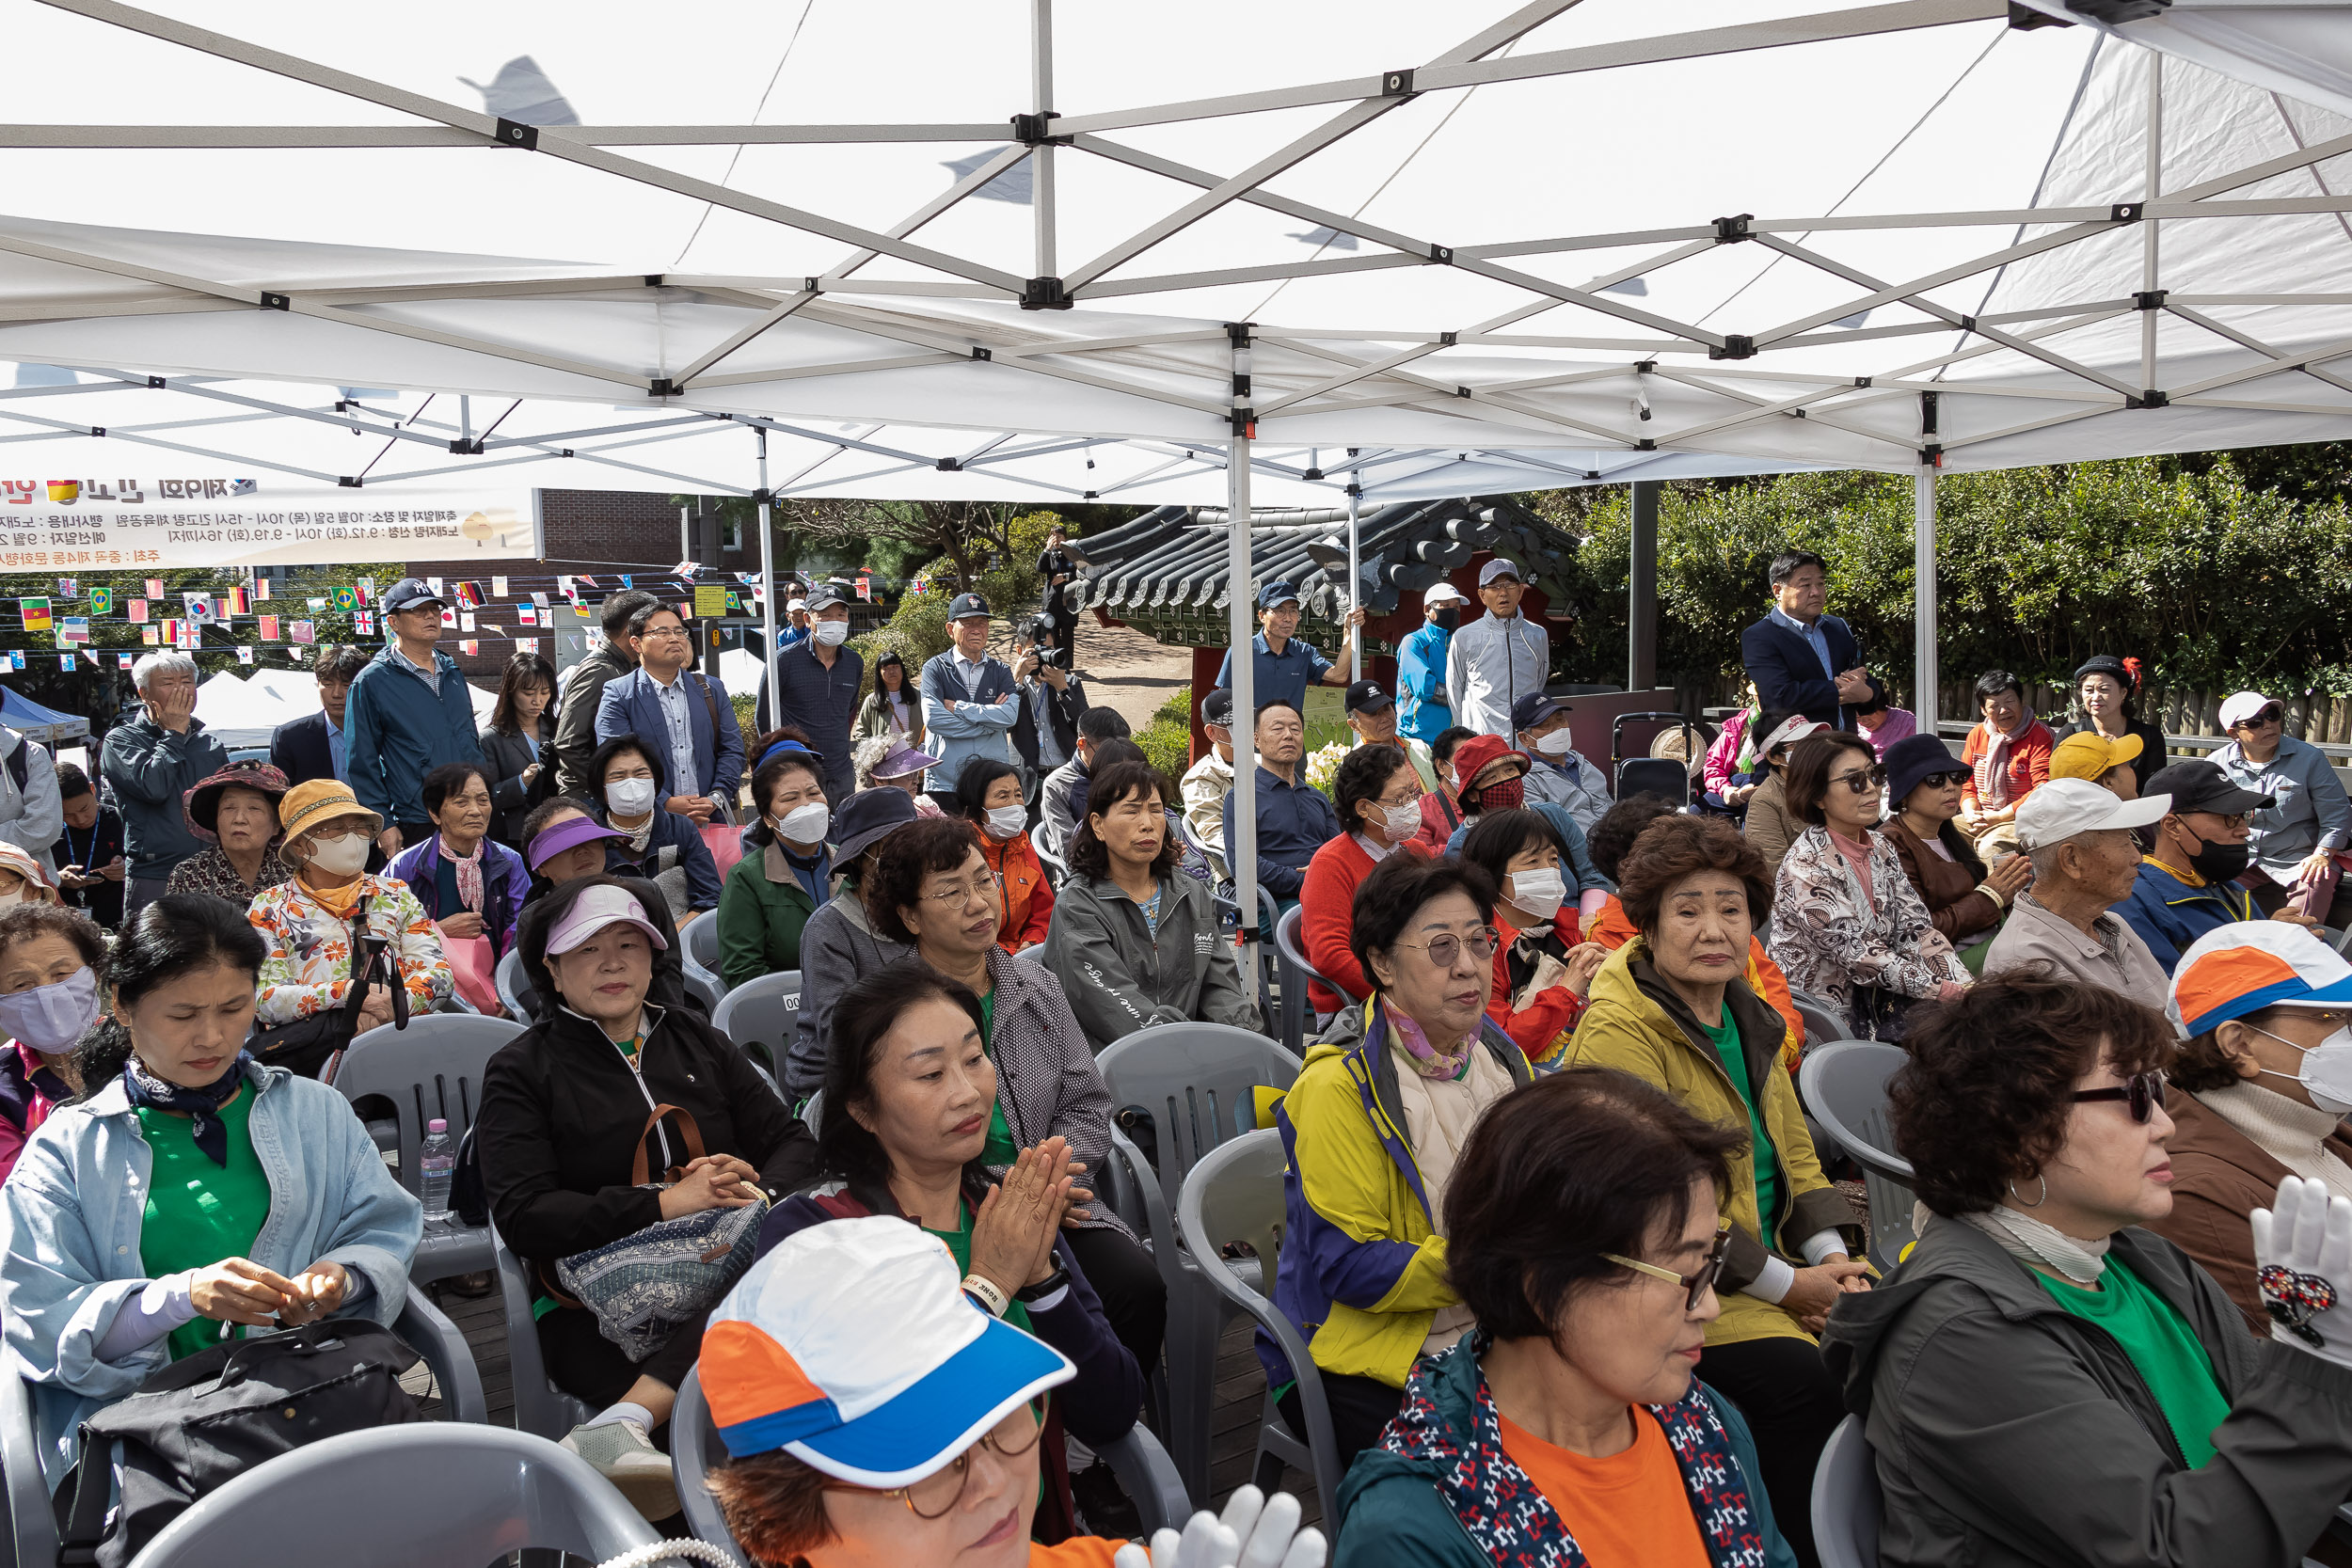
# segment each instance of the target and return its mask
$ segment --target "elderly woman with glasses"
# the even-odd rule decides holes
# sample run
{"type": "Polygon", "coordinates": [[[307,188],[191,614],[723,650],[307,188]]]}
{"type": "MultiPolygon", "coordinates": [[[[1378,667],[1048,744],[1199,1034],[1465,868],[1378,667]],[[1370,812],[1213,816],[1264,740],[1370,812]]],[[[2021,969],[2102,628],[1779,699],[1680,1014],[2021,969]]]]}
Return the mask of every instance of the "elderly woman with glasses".
{"type": "MultiPolygon", "coordinates": [[[[1277,1266],[1275,1303],[1297,1327],[1320,1373],[1343,1465],[1372,1445],[1396,1412],[1417,1358],[1450,1347],[1473,1322],[1447,1273],[1447,1243],[1438,1227],[1463,1148],[1482,1112],[1533,1077],[1525,1054],[1487,1015],[1497,945],[1495,886],[1485,869],[1463,862],[1392,855],[1372,869],[1353,896],[1351,944],[1371,988],[1370,1001],[1342,1008],[1276,1113],[1288,1157],[1285,1183],[1289,1231],[1277,1266]]],[[[1293,1383],[1293,1370],[1263,1338],[1269,1388],[1293,1383]]],[[[1306,1431],[1295,1387],[1279,1403],[1293,1433],[1306,1431]]]]}
{"type": "MultiPolygon", "coordinates": [[[[1752,930],[1772,904],[1760,856],[1724,818],[1674,815],[1655,820],[1637,839],[1619,867],[1621,903],[1640,935],[1616,950],[1593,980],[1589,1004],[1571,1039],[1565,1066],[1615,1068],[1652,1084],[1702,1119],[1739,1133],[1743,1147],[1730,1153],[1721,1211],[1733,1227],[1720,1285],[1727,1292],[1721,1315],[1706,1327],[1708,1384],[1737,1402],[1757,1437],[1763,1484],[1801,1561],[1814,1561],[1808,1499],[1815,1461],[1845,1411],[1812,1340],[1841,1294],[1867,1288],[1864,1263],[1851,1258],[1857,1217],[1820,1169],[1791,1077],[1778,1060],[1786,1022],[1744,980],[1752,930]]],[[[1867,740],[1845,735],[1867,752],[1867,740]]]]}
{"type": "Polygon", "coordinates": [[[1780,865],[1773,903],[1776,912],[1768,949],[1793,989],[1825,1000],[1844,1014],[1853,1038],[1900,1038],[1914,1001],[1954,999],[1971,979],[1904,871],[1900,858],[1880,828],[1882,791],[1888,778],[1867,739],[1842,732],[1822,732],[1794,747],[1788,773],[1789,808],[1807,826],[1780,865]]]}
{"type": "Polygon", "coordinates": [[[1987,1568],[2061,1563],[2296,1565],[2319,1540],[2352,1485],[2352,1308],[2338,1305],[2352,1289],[2352,1202],[2292,1176],[2246,1225],[2271,1322],[2266,1339],[2251,1337],[2225,1288],[2152,1228],[2174,1208],[2173,1126],[2164,1075],[2175,1057],[2173,1031],[2154,1009],[2106,989],[2012,974],[1986,983],[1922,1022],[1889,1088],[1895,1145],[1914,1167],[1916,1195],[1932,1217],[1886,1289],[1840,1302],[1822,1346],[1873,1450],[1883,1500],[1878,1553],[1885,1563],[1965,1562],[1987,1568]]]}
{"type": "Polygon", "coordinates": [[[1718,1213],[1740,1132],[1701,1118],[1650,1085],[1622,1073],[1586,1069],[1553,1075],[1499,1102],[1470,1136],[1445,1210],[1449,1274],[1480,1325],[1468,1341],[1415,1367],[1398,1419],[1351,1470],[1339,1497],[1338,1568],[1486,1568],[1499,1560],[1696,1566],[1733,1560],[1792,1568],[1796,1560],[1775,1526],[1755,1444],[1739,1408],[1697,1381],[1707,1327],[1723,1310],[1715,1288],[1730,1237],[1718,1213]],[[1534,1495],[1549,1507],[1494,1508],[1494,1499],[1534,1495]]]}
{"type": "Polygon", "coordinates": [[[2210,758],[2239,787],[2272,798],[2273,803],[2249,814],[2251,863],[2245,880],[2264,914],[2290,908],[2326,926],[2339,925],[2332,915],[2340,880],[2336,855],[2352,846],[2352,803],[2326,756],[2315,746],[2284,733],[2282,704],[2255,691],[2239,691],[2222,703],[2219,720],[2232,739],[2210,758]]]}

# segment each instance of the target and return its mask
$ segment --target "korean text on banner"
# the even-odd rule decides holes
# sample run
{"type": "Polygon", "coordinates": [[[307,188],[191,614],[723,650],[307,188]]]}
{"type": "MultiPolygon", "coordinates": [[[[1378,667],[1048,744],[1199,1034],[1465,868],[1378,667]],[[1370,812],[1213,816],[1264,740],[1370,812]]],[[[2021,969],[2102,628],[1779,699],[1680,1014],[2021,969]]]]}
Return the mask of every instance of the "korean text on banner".
{"type": "MultiPolygon", "coordinates": [[[[246,565],[330,565],[420,559],[521,560],[540,556],[538,493],[529,489],[408,489],[382,494],[236,478],[192,478],[78,483],[33,489],[8,485],[8,522],[44,541],[9,558],[16,570],[207,569],[246,565]]],[[[149,598],[164,597],[161,579],[149,580],[149,598]]]]}

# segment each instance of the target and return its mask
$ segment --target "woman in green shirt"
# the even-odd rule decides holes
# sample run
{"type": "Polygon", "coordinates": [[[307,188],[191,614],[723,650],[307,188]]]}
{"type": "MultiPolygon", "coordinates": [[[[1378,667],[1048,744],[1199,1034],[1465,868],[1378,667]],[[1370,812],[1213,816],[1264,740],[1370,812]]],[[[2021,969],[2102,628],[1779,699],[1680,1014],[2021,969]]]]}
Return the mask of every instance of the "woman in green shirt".
{"type": "Polygon", "coordinates": [[[728,874],[717,909],[721,976],[730,990],[766,974],[798,971],[802,932],[809,918],[830,898],[833,864],[826,842],[831,824],[821,770],[823,758],[806,747],[797,731],[785,729],[759,737],[765,745],[753,778],[753,798],[760,815],[746,837],[746,852],[728,874]]]}
{"type": "Polygon", "coordinates": [[[1895,1146],[1914,1165],[1917,1196],[1931,1213],[1915,1248],[1878,1291],[1837,1300],[1822,1346],[1873,1450],[1884,1497],[1880,1554],[1887,1563],[2276,1565],[2290,1568],[2311,1551],[2352,1486],[2352,1309],[2316,1305],[2352,1292],[2352,1202],[2290,1176],[2251,1227],[2265,1295],[2290,1307],[2266,1340],[2250,1338],[2230,1295],[2180,1248],[2142,1227],[2169,1213],[2173,1200],[2164,1074],[2177,1045],[2164,1016],[2122,993],[2020,972],[1977,985],[1960,1001],[1925,1010],[1889,1090],[1895,1146]]]}

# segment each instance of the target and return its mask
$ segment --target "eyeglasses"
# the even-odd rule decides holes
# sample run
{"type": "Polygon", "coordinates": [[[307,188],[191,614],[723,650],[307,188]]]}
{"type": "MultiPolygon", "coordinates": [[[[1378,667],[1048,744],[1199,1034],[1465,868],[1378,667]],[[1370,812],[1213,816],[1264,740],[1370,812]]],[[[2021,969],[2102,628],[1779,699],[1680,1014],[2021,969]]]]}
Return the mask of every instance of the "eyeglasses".
{"type": "Polygon", "coordinates": [[[1499,940],[1499,933],[1492,927],[1483,927],[1466,938],[1451,933],[1439,934],[1423,945],[1398,942],[1393,945],[1425,952],[1432,964],[1440,969],[1452,970],[1466,944],[1475,961],[1484,962],[1491,958],[1499,940]]]}
{"type": "Polygon", "coordinates": [[[666,638],[685,638],[688,634],[681,626],[651,626],[640,634],[641,639],[666,638]]]}
{"type": "Polygon", "coordinates": [[[1881,788],[1886,784],[1887,775],[1884,768],[1876,767],[1836,776],[1830,783],[1841,784],[1852,793],[1858,795],[1881,788]]]}
{"type": "Polygon", "coordinates": [[[945,907],[975,900],[993,901],[1001,884],[994,873],[984,872],[968,884],[958,884],[921,895],[924,899],[940,903],[945,907]]]}
{"type": "Polygon", "coordinates": [[[2283,711],[2280,706],[2274,705],[2265,707],[2246,719],[2240,721],[2234,727],[2242,729],[2254,729],[2265,727],[2282,721],[2283,711]]]}
{"type": "Polygon", "coordinates": [[[2153,1111],[2165,1104],[2165,1081],[2161,1072],[2152,1070],[2135,1075],[2120,1086],[2075,1092],[2071,1098],[2074,1102],[2120,1101],[2126,1102],[2135,1123],[2145,1124],[2151,1120],[2153,1111]]]}
{"type": "Polygon", "coordinates": [[[1946,787],[1955,785],[1964,785],[1970,775],[1963,769],[1922,775],[1919,784],[1934,787],[1946,787]]]}
{"type": "Polygon", "coordinates": [[[1688,1275],[1679,1275],[1666,1268],[1613,1253],[1599,1255],[1606,1260],[1647,1275],[1679,1285],[1686,1291],[1684,1311],[1695,1311],[1702,1296],[1712,1288],[1724,1263],[1731,1230],[1728,1221],[1719,1224],[1714,1244],[1698,1270],[1688,1275]]]}
{"type": "MultiPolygon", "coordinates": [[[[1004,1458],[1015,1458],[1027,1453],[1039,1446],[1043,1423],[1026,1402],[1017,1406],[997,1426],[939,1470],[908,1486],[882,1491],[876,1495],[899,1497],[916,1517],[927,1521],[939,1519],[954,1510],[961,1498],[968,1479],[970,1459],[975,1450],[984,1445],[1004,1458]]],[[[836,1487],[830,1490],[859,1490],[854,1488],[836,1487]]]]}

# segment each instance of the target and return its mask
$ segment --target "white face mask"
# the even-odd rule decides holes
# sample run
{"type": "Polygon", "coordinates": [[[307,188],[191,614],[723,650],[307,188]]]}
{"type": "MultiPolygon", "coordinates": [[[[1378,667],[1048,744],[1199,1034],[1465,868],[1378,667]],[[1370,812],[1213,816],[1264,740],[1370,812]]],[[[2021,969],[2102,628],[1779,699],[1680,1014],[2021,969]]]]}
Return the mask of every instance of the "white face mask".
{"type": "Polygon", "coordinates": [[[1513,872],[1509,877],[1512,903],[1524,912],[1547,920],[1551,919],[1565,900],[1566,891],[1561,873],[1555,868],[1513,872]]]}
{"type": "Polygon", "coordinates": [[[0,997],[0,1032],[40,1052],[54,1055],[72,1049],[81,1035],[100,1015],[97,976],[86,966],[62,980],[0,997]]]}
{"type": "Polygon", "coordinates": [[[359,872],[365,865],[372,841],[365,832],[349,832],[335,838],[313,838],[309,864],[330,875],[344,876],[359,872]]]}
{"type": "Polygon", "coordinates": [[[1026,812],[1024,805],[1013,804],[990,809],[987,813],[988,826],[991,832],[1000,839],[1009,840],[1020,834],[1025,826],[1026,812]]]}
{"type": "MultiPolygon", "coordinates": [[[[2352,1026],[2339,1027],[2312,1047],[2296,1047],[2302,1053],[2298,1072],[2293,1075],[2304,1087],[2315,1108],[2340,1117],[2352,1112],[2352,1026]]],[[[2296,1043],[2249,1023],[2249,1027],[2292,1047],[2296,1043]]],[[[2264,1075],[2291,1076],[2265,1069],[2264,1075]]]]}
{"type": "Polygon", "coordinates": [[[1536,749],[1548,756],[1565,756],[1573,747],[1572,734],[1565,728],[1539,736],[1535,742],[1536,749]]]}
{"type": "Polygon", "coordinates": [[[846,641],[850,634],[850,623],[846,620],[834,621],[821,620],[813,623],[811,636],[817,643],[830,647],[838,646],[846,641]]]}
{"type": "Polygon", "coordinates": [[[1411,838],[1420,831],[1422,820],[1419,801],[1406,804],[1384,807],[1387,832],[1391,840],[1400,841],[1411,838]]]}
{"type": "Polygon", "coordinates": [[[830,813],[827,805],[820,801],[798,806],[776,821],[776,830],[783,838],[795,844],[814,844],[821,842],[830,825],[830,813]]]}
{"type": "Polygon", "coordinates": [[[13,909],[26,902],[26,891],[21,886],[15,889],[0,894],[0,910],[13,909]]]}
{"type": "Polygon", "coordinates": [[[648,778],[628,778],[611,782],[605,788],[609,808],[619,815],[634,816],[649,812],[655,804],[657,790],[656,783],[648,778]]]}

